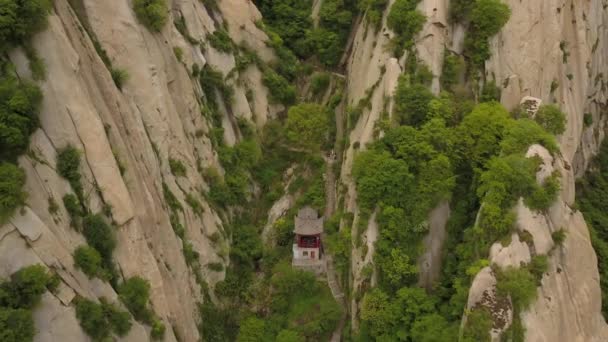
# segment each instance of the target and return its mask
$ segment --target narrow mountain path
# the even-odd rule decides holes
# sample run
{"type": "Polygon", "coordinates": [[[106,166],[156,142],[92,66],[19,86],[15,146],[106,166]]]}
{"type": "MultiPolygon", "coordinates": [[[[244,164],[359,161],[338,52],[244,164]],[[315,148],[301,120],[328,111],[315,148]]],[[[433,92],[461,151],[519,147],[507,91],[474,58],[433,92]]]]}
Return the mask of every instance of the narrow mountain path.
{"type": "MultiPolygon", "coordinates": [[[[343,313],[339,323],[332,335],[330,342],[341,342],[341,334],[347,319],[347,308],[344,299],[344,294],[338,280],[335,269],[332,255],[326,252],[325,255],[327,282],[333,296],[337,303],[341,305],[343,313]]],[[[325,157],[325,185],[326,207],[324,214],[326,220],[330,218],[334,213],[336,208],[336,184],[334,170],[334,164],[336,160],[336,157],[333,151],[330,155],[325,157]]],[[[325,234],[323,234],[323,239],[325,239],[325,234]]]]}

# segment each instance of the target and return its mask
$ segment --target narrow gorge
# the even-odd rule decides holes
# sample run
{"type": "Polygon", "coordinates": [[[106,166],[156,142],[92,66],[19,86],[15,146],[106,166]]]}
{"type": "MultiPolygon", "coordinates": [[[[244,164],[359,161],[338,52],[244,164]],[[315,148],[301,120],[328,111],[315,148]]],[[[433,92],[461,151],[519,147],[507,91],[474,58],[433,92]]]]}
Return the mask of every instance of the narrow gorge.
{"type": "Polygon", "coordinates": [[[476,342],[481,341],[608,342],[608,142],[604,142],[608,112],[608,0],[1,0],[0,7],[0,341],[201,341],[278,342],[337,341],[476,342]]]}

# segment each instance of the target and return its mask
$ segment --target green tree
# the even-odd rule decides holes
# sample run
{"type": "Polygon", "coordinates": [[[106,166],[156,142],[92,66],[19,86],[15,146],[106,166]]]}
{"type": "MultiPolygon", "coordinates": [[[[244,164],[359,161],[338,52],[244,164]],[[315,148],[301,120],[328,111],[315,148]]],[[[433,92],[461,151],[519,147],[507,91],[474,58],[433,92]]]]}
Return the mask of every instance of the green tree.
{"type": "Polygon", "coordinates": [[[281,103],[287,106],[293,104],[296,100],[296,96],[295,87],[288,82],[284,77],[272,70],[273,69],[268,68],[264,72],[262,79],[262,83],[268,88],[270,100],[275,103],[281,103]]]}
{"type": "Polygon", "coordinates": [[[564,133],[566,126],[566,119],[565,115],[559,108],[559,107],[553,104],[548,105],[541,105],[535,117],[535,121],[546,130],[551,133],[557,135],[564,133]]]}
{"type": "Polygon", "coordinates": [[[428,314],[430,315],[425,315],[416,319],[412,326],[411,333],[411,341],[416,342],[435,342],[456,341],[458,338],[458,325],[455,324],[451,325],[446,321],[444,317],[438,314],[428,314]]]}
{"type": "Polygon", "coordinates": [[[405,77],[401,76],[399,80],[397,89],[395,93],[395,99],[394,114],[399,120],[401,124],[409,125],[418,127],[424,123],[427,119],[427,114],[429,111],[429,105],[434,96],[424,85],[415,85],[409,86],[405,77]]]}
{"type": "Polygon", "coordinates": [[[35,84],[28,82],[18,80],[16,76],[7,71],[1,72],[0,83],[0,158],[14,161],[22,153],[26,150],[29,144],[29,135],[38,127],[39,123],[38,115],[42,99],[42,92],[35,84]]]}
{"type": "Polygon", "coordinates": [[[426,20],[426,18],[420,11],[416,10],[416,6],[420,0],[397,0],[391,7],[387,19],[387,26],[399,36],[399,40],[407,47],[412,46],[414,36],[421,30],[426,20]]]}
{"type": "Polygon", "coordinates": [[[83,223],[83,233],[89,245],[98,251],[103,259],[106,266],[111,263],[112,253],[116,246],[116,239],[110,226],[100,214],[92,214],[85,217],[83,223]]]}
{"type": "Polygon", "coordinates": [[[102,260],[101,256],[97,250],[88,246],[84,245],[79,247],[74,251],[74,255],[73,255],[76,266],[81,269],[84,273],[90,277],[96,277],[102,275],[102,260]]]}
{"type": "Polygon", "coordinates": [[[265,322],[259,318],[253,317],[249,317],[242,322],[239,331],[237,338],[237,342],[263,342],[268,340],[265,333],[265,322]]]}
{"type": "Polygon", "coordinates": [[[165,0],[134,0],[133,4],[135,13],[136,13],[138,19],[149,29],[153,31],[159,32],[164,26],[167,20],[167,16],[168,10],[165,0]]]}
{"type": "Polygon", "coordinates": [[[277,342],[305,342],[305,338],[300,335],[295,331],[291,330],[281,330],[277,336],[276,341],[277,342]]]}
{"type": "Polygon", "coordinates": [[[503,154],[521,153],[525,153],[532,144],[539,144],[545,147],[549,151],[553,153],[557,152],[558,149],[555,137],[546,131],[538,124],[532,120],[528,119],[519,119],[514,122],[507,131],[504,139],[500,144],[501,149],[503,154]]]}
{"type": "Polygon", "coordinates": [[[478,104],[469,115],[464,117],[462,123],[458,126],[456,139],[458,152],[461,161],[473,168],[477,168],[482,167],[489,158],[495,155],[500,151],[499,144],[506,132],[507,128],[513,125],[514,120],[512,120],[505,108],[498,103],[494,102],[478,104]]]}
{"type": "Polygon", "coordinates": [[[327,132],[329,123],[327,110],[323,106],[311,103],[304,103],[289,108],[286,125],[287,137],[290,143],[294,146],[307,149],[313,151],[318,151],[322,147],[323,143],[327,138],[327,132]]]}
{"type": "Polygon", "coordinates": [[[138,276],[134,276],[125,280],[118,288],[119,297],[124,304],[137,320],[148,324],[152,324],[153,315],[151,311],[148,307],[148,303],[150,294],[150,285],[148,281],[138,276]]]}
{"type": "Polygon", "coordinates": [[[470,311],[466,319],[466,324],[464,328],[461,341],[464,342],[490,342],[491,340],[490,331],[492,327],[493,323],[492,318],[489,312],[484,308],[474,309],[470,311]]]}
{"type": "Polygon", "coordinates": [[[80,171],[80,152],[76,148],[71,145],[68,145],[58,151],[56,164],[58,173],[69,182],[79,199],[82,200],[83,194],[83,190],[80,171]]]}
{"type": "Polygon", "coordinates": [[[11,281],[0,284],[0,303],[4,306],[8,306],[16,309],[21,308],[31,309],[39,303],[42,295],[52,283],[52,278],[47,272],[44,266],[37,264],[23,268],[11,275],[11,281]]]}
{"type": "Polygon", "coordinates": [[[534,275],[527,268],[516,268],[510,267],[505,270],[498,273],[497,280],[497,293],[504,296],[510,296],[514,306],[519,311],[524,310],[537,298],[537,282],[534,275]]]}
{"type": "Polygon", "coordinates": [[[2,19],[0,23],[0,49],[5,50],[11,46],[22,44],[30,39],[34,33],[38,32],[46,27],[48,14],[52,8],[52,2],[48,0],[5,0],[0,3],[0,13],[2,13],[2,19]]]}
{"type": "Polygon", "coordinates": [[[408,195],[413,186],[413,176],[409,171],[408,165],[402,160],[391,158],[390,154],[386,152],[366,151],[359,154],[356,158],[353,167],[353,175],[357,187],[358,197],[358,202],[363,208],[372,209],[380,202],[390,205],[394,205],[398,206],[408,195]]]}
{"type": "Polygon", "coordinates": [[[9,163],[0,163],[0,224],[6,222],[14,213],[16,209],[24,205],[27,195],[27,193],[23,191],[23,186],[25,185],[26,177],[24,171],[16,165],[9,163]]]}
{"type": "Polygon", "coordinates": [[[35,329],[31,311],[26,309],[16,309],[4,307],[0,307],[0,340],[4,342],[28,342],[32,341],[35,333],[35,329]]]}
{"type": "Polygon", "coordinates": [[[102,341],[110,335],[110,328],[106,320],[102,306],[92,301],[85,298],[81,298],[76,303],[76,316],[79,321],[82,328],[94,341],[102,341]]]}
{"type": "Polygon", "coordinates": [[[402,249],[393,249],[390,253],[388,260],[382,260],[379,263],[383,275],[393,287],[397,288],[401,285],[410,284],[415,281],[418,271],[416,266],[407,254],[402,249]]]}
{"type": "Polygon", "coordinates": [[[122,337],[126,335],[132,327],[131,316],[129,313],[120,309],[115,305],[109,302],[104,298],[100,298],[101,305],[103,309],[105,317],[108,323],[111,327],[113,332],[122,337]]]}

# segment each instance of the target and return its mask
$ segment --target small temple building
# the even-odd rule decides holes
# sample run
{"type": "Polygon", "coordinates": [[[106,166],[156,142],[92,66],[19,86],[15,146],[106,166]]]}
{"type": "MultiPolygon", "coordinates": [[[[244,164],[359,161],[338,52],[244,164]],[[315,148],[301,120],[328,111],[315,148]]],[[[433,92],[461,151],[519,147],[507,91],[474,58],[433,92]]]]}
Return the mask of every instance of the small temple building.
{"type": "Polygon", "coordinates": [[[308,206],[301,209],[295,218],[295,230],[294,228],[295,240],[293,246],[293,257],[292,266],[312,271],[316,273],[320,273],[324,270],[323,249],[321,238],[323,231],[323,217],[318,217],[317,211],[308,206]]]}

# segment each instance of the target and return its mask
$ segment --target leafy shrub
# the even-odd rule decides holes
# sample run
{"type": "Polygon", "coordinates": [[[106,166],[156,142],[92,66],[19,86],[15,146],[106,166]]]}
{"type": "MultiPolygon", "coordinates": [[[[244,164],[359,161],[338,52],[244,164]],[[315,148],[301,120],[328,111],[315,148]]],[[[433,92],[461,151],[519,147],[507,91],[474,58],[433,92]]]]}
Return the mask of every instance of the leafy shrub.
{"type": "Polygon", "coordinates": [[[52,287],[55,281],[53,277],[49,274],[44,266],[37,264],[22,268],[18,271],[12,274],[10,278],[10,282],[4,282],[0,284],[0,305],[17,309],[21,308],[26,309],[31,309],[39,303],[42,295],[47,289],[52,287]]]}
{"type": "Polygon", "coordinates": [[[427,114],[429,111],[429,103],[434,97],[432,93],[423,85],[417,85],[409,86],[405,77],[400,77],[397,89],[395,93],[395,98],[394,115],[398,118],[400,123],[417,127],[423,124],[426,120],[427,114]]]}
{"type": "Polygon", "coordinates": [[[490,331],[493,325],[493,321],[490,313],[484,308],[478,308],[472,310],[467,317],[467,321],[463,331],[462,342],[490,342],[491,340],[490,331]]]}
{"type": "Polygon", "coordinates": [[[262,79],[263,84],[268,88],[271,101],[273,101],[277,103],[281,103],[287,106],[293,104],[296,99],[296,94],[294,86],[290,85],[286,79],[272,70],[273,69],[268,69],[264,71],[262,79]]]}
{"type": "Polygon", "coordinates": [[[25,1],[10,0],[3,2],[1,11],[3,14],[3,22],[0,31],[0,49],[5,51],[11,47],[22,44],[28,41],[33,35],[46,27],[48,15],[52,8],[52,2],[48,0],[31,0],[25,1]]]}
{"type": "Polygon", "coordinates": [[[387,26],[395,32],[397,36],[395,41],[392,43],[396,46],[395,50],[397,56],[401,55],[401,51],[405,48],[408,49],[414,45],[414,38],[417,33],[421,31],[426,20],[426,17],[421,12],[416,9],[419,0],[397,0],[391,7],[387,19],[387,26]]]}
{"type": "Polygon", "coordinates": [[[0,307],[0,336],[4,342],[32,342],[36,331],[31,310],[23,309],[15,309],[7,307],[0,307]]]}
{"type": "Polygon", "coordinates": [[[9,163],[0,163],[0,224],[6,222],[14,213],[16,209],[24,205],[27,195],[27,193],[23,191],[23,186],[25,185],[26,177],[24,171],[16,165],[9,163]]]}
{"type": "Polygon", "coordinates": [[[179,62],[182,62],[183,60],[183,55],[184,53],[182,48],[177,46],[176,46],[172,48],[175,56],[179,62]]]}
{"type": "Polygon", "coordinates": [[[42,58],[41,59],[36,50],[29,44],[24,47],[26,55],[29,61],[29,68],[33,79],[38,81],[46,79],[46,67],[42,58]]]}
{"type": "Polygon", "coordinates": [[[454,85],[458,84],[458,78],[463,70],[464,64],[458,56],[453,54],[446,50],[444,53],[444,60],[442,68],[442,73],[440,78],[442,89],[450,91],[454,85]]]}
{"type": "Polygon", "coordinates": [[[215,263],[209,263],[205,266],[211,270],[216,272],[220,272],[224,270],[223,264],[218,262],[213,262],[215,263]]]}
{"type": "Polygon", "coordinates": [[[66,194],[63,198],[63,203],[66,210],[70,216],[73,224],[75,224],[77,219],[83,216],[83,212],[82,207],[78,199],[75,195],[71,194],[66,194]]]}
{"type": "Polygon", "coordinates": [[[534,119],[540,125],[546,130],[551,133],[557,135],[561,134],[565,131],[566,125],[566,120],[565,115],[559,108],[559,107],[553,104],[548,105],[541,105],[534,119]]]}
{"type": "Polygon", "coordinates": [[[191,207],[193,211],[196,215],[200,216],[204,213],[204,209],[201,203],[195,196],[190,193],[187,193],[185,199],[186,203],[191,207]]]}
{"type": "Polygon", "coordinates": [[[583,122],[585,127],[590,127],[593,123],[593,115],[590,113],[585,113],[583,118],[583,122]]]}
{"type": "Polygon", "coordinates": [[[83,233],[89,245],[98,251],[104,261],[104,266],[109,267],[112,262],[112,253],[116,246],[116,240],[112,228],[104,219],[100,214],[88,214],[83,221],[83,233]]]}
{"type": "Polygon", "coordinates": [[[540,281],[544,273],[547,272],[548,266],[548,259],[546,255],[535,255],[528,266],[530,272],[537,280],[537,285],[541,286],[540,285],[540,281]]]}
{"type": "Polygon", "coordinates": [[[307,47],[307,38],[306,34],[312,29],[312,22],[311,18],[312,8],[312,0],[276,0],[274,1],[260,1],[256,3],[262,14],[265,22],[268,24],[285,45],[299,56],[305,58],[310,56],[311,52],[307,47]]]}
{"type": "MultiPolygon", "coordinates": [[[[19,155],[25,151],[29,144],[29,137],[39,125],[38,115],[42,99],[42,92],[35,84],[25,81],[21,81],[15,76],[6,71],[0,72],[0,159],[15,161],[19,155]]],[[[4,39],[0,35],[0,40],[4,39]]]]}
{"type": "Polygon", "coordinates": [[[469,20],[470,18],[470,27],[465,42],[465,55],[470,58],[473,66],[478,68],[482,68],[484,63],[490,56],[490,51],[488,39],[497,34],[500,30],[507,22],[511,13],[510,8],[499,0],[477,0],[470,11],[469,20]]]}
{"type": "Polygon", "coordinates": [[[276,342],[305,342],[305,338],[303,337],[295,331],[291,330],[281,330],[277,336],[276,338],[276,342]]]}
{"type": "Polygon", "coordinates": [[[510,267],[503,271],[499,271],[497,275],[497,285],[496,285],[498,294],[505,296],[509,295],[516,310],[520,311],[525,309],[533,302],[537,295],[537,284],[534,275],[528,270],[524,268],[516,268],[510,267]]]}
{"type": "Polygon", "coordinates": [[[367,21],[374,26],[377,30],[380,26],[382,18],[383,13],[388,2],[387,0],[361,0],[358,4],[359,8],[362,12],[366,11],[367,21]]]}
{"type": "Polygon", "coordinates": [[[317,97],[325,93],[330,82],[330,74],[325,72],[321,73],[318,73],[313,75],[311,79],[311,92],[313,96],[317,97]]]}
{"type": "Polygon", "coordinates": [[[506,135],[500,146],[504,154],[521,153],[525,153],[531,144],[539,144],[545,147],[550,153],[556,153],[558,149],[555,137],[543,129],[542,127],[532,120],[528,119],[521,119],[516,121],[506,132],[506,135]]]}
{"type": "Polygon", "coordinates": [[[166,183],[163,182],[162,184],[164,200],[172,211],[174,211],[172,212],[184,210],[180,202],[179,201],[171,191],[166,183]]]}
{"type": "Polygon", "coordinates": [[[551,233],[552,239],[557,247],[563,245],[564,242],[566,238],[566,232],[563,228],[551,233]]]}
{"type": "Polygon", "coordinates": [[[58,151],[56,164],[58,173],[69,182],[79,199],[83,199],[83,187],[81,182],[80,165],[80,154],[78,150],[70,144],[58,151]]]}
{"type": "Polygon", "coordinates": [[[118,288],[119,297],[134,317],[136,320],[149,324],[153,324],[153,314],[149,308],[148,304],[150,293],[150,285],[148,281],[138,276],[134,276],[125,280],[118,288]]]}
{"type": "Polygon", "coordinates": [[[546,210],[554,203],[561,188],[559,172],[555,172],[552,176],[548,177],[542,187],[538,187],[529,197],[525,199],[525,203],[529,208],[537,210],[546,210]]]}
{"type": "Polygon", "coordinates": [[[103,341],[113,332],[120,336],[126,335],[132,326],[131,317],[129,313],[121,310],[101,297],[99,304],[86,298],[78,298],[76,302],[76,315],[83,330],[95,341],[103,341]]]}
{"type": "Polygon", "coordinates": [[[480,102],[490,102],[494,101],[496,102],[500,102],[501,94],[501,89],[497,86],[495,81],[494,80],[486,82],[483,86],[480,97],[480,102]]]}
{"type": "Polygon", "coordinates": [[[164,336],[166,330],[164,324],[159,319],[155,319],[152,324],[151,336],[153,340],[162,340],[164,336]]]}
{"type": "Polygon", "coordinates": [[[186,175],[186,169],[185,165],[181,162],[181,160],[170,158],[169,159],[169,164],[171,172],[177,177],[185,177],[186,175]]]}
{"type": "Polygon", "coordinates": [[[287,115],[286,130],[287,137],[293,146],[309,149],[315,151],[320,149],[323,143],[327,138],[326,134],[329,124],[327,111],[325,107],[311,103],[303,103],[290,108],[287,115]]]}
{"type": "Polygon", "coordinates": [[[221,28],[216,30],[211,34],[207,34],[207,39],[212,47],[219,51],[226,53],[231,53],[234,48],[234,43],[230,37],[227,31],[221,28]]]}
{"type": "Polygon", "coordinates": [[[134,0],[133,4],[135,13],[142,24],[152,31],[159,32],[164,26],[167,20],[167,15],[168,9],[165,0],[134,0]]]}
{"type": "Polygon", "coordinates": [[[97,250],[88,246],[79,246],[75,251],[73,255],[76,267],[82,270],[84,273],[90,277],[95,277],[103,275],[102,264],[102,260],[101,256],[97,250]]]}
{"type": "Polygon", "coordinates": [[[102,306],[90,300],[82,298],[76,302],[76,316],[83,330],[95,341],[102,341],[110,335],[110,328],[106,320],[102,306]]]}
{"type": "Polygon", "coordinates": [[[232,87],[225,83],[224,76],[221,72],[215,69],[207,63],[199,74],[199,80],[208,103],[212,109],[217,109],[216,92],[217,90],[222,97],[224,102],[228,105],[233,102],[234,91],[232,87]]]}
{"type": "Polygon", "coordinates": [[[123,86],[129,78],[129,74],[128,74],[127,70],[119,68],[114,68],[114,67],[110,69],[111,76],[116,86],[121,91],[123,86]]]}

